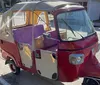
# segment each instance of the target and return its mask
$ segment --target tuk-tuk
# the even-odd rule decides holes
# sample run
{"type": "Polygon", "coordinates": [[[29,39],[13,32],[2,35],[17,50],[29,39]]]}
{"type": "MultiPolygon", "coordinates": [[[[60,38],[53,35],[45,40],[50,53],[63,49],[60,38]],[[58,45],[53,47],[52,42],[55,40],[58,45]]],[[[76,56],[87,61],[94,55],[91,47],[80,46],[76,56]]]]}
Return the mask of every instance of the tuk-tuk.
{"type": "Polygon", "coordinates": [[[5,64],[9,64],[9,66],[13,73],[17,75],[20,74],[20,68],[21,68],[32,73],[41,75],[50,79],[57,80],[64,82],[72,82],[81,77],[85,78],[83,85],[90,85],[89,79],[96,79],[100,77],[100,65],[98,61],[95,56],[95,55],[98,51],[98,38],[94,28],[91,21],[90,20],[84,7],[77,3],[60,1],[33,1],[31,2],[21,2],[16,4],[2,15],[2,20],[0,30],[0,44],[2,56],[5,60],[5,64]]]}

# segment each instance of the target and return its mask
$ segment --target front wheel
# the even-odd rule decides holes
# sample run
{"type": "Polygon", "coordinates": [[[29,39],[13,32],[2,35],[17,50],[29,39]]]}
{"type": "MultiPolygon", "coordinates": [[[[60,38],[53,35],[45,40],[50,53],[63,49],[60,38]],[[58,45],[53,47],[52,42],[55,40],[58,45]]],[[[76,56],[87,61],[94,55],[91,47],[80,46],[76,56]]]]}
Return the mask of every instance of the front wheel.
{"type": "Polygon", "coordinates": [[[100,83],[97,79],[93,78],[84,78],[82,85],[100,85],[100,83]]]}
{"type": "Polygon", "coordinates": [[[12,60],[11,59],[11,64],[10,62],[9,66],[11,70],[15,75],[19,75],[20,73],[20,68],[16,66],[15,62],[12,60]]]}

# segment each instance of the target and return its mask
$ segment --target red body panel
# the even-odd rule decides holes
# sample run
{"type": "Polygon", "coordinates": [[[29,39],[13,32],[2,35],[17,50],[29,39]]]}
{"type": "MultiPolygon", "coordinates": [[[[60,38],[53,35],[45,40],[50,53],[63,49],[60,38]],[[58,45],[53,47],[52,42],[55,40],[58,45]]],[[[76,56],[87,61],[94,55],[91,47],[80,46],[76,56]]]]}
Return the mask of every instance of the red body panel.
{"type": "MultiPolygon", "coordinates": [[[[16,44],[13,43],[9,43],[10,42],[2,41],[2,43],[0,43],[1,49],[9,54],[10,54],[7,56],[12,57],[13,56],[14,61],[17,61],[15,62],[17,64],[17,66],[21,66],[21,59],[20,58],[19,52],[16,44]],[[10,55],[10,56],[9,55],[10,55]]],[[[5,55],[7,55],[5,52],[5,55]]],[[[3,55],[4,55],[4,54],[3,55]]]]}
{"type": "MultiPolygon", "coordinates": [[[[71,82],[75,80],[81,76],[89,76],[89,75],[93,76],[92,73],[94,71],[91,71],[92,69],[88,67],[88,72],[91,74],[85,74],[87,73],[87,69],[84,68],[86,68],[85,65],[88,64],[88,58],[90,61],[94,59],[91,58],[94,57],[95,54],[98,50],[98,42],[97,44],[98,40],[96,33],[95,35],[93,35],[85,39],[79,41],[73,42],[63,42],[59,44],[58,59],[58,64],[59,80],[60,80],[64,82],[69,81],[67,82],[71,82]],[[79,65],[73,65],[69,63],[69,55],[72,54],[83,54],[85,55],[85,59],[83,64],[79,65]],[[94,49],[94,55],[90,55],[92,54],[92,49],[94,49]]],[[[99,76],[100,74],[100,69],[99,71],[99,76]]],[[[96,68],[95,71],[96,72],[97,72],[96,68]]],[[[91,65],[90,67],[92,67],[91,65]]],[[[94,61],[95,63],[95,60],[94,61]]]]}
{"type": "Polygon", "coordinates": [[[0,46],[3,51],[2,50],[3,54],[2,52],[3,57],[7,60],[9,58],[13,59],[18,67],[20,67],[27,71],[34,73],[36,73],[36,69],[35,60],[34,52],[32,55],[33,63],[33,65],[31,69],[27,68],[22,64],[20,55],[18,49],[18,47],[16,43],[11,43],[4,41],[1,40],[0,45],[0,46]]]}
{"type": "MultiPolygon", "coordinates": [[[[61,42],[59,43],[58,56],[58,72],[59,80],[65,82],[71,82],[79,78],[79,77],[90,76],[96,77],[100,76],[99,73],[100,75],[100,67],[98,62],[95,56],[94,56],[98,50],[98,39],[96,34],[93,35],[85,39],[80,40],[75,42],[61,42]],[[80,54],[80,53],[85,55],[85,59],[83,64],[79,65],[73,65],[69,63],[69,55],[72,54],[80,54]],[[94,49],[94,52],[92,52],[92,49],[94,49]]],[[[4,50],[3,56],[4,54],[4,56],[8,56],[10,57],[15,61],[17,65],[27,71],[34,73],[36,73],[36,69],[35,60],[34,51],[33,54],[32,58],[33,60],[33,65],[31,69],[24,67],[21,62],[21,57],[20,57],[18,49],[16,44],[11,43],[3,41],[3,43],[0,43],[1,48],[4,50]]],[[[9,57],[4,57],[7,58],[9,57]]]]}

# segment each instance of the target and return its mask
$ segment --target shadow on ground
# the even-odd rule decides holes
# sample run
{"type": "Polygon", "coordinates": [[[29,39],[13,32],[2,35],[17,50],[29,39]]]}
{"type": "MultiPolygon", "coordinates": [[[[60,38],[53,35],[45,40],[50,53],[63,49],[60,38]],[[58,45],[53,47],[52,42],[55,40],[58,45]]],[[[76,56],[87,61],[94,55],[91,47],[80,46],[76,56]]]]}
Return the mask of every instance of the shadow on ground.
{"type": "Polygon", "coordinates": [[[56,81],[55,81],[42,77],[38,75],[33,75],[30,73],[23,71],[22,71],[20,75],[17,75],[17,76],[12,73],[6,74],[7,75],[2,75],[2,76],[6,81],[12,85],[65,85],[60,82],[56,81]]]}

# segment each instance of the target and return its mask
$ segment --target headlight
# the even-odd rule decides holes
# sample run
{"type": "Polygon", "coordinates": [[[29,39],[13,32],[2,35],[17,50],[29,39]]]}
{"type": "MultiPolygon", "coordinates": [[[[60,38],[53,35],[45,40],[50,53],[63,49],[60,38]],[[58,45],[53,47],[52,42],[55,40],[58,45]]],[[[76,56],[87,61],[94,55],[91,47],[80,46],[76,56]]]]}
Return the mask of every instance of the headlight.
{"type": "Polygon", "coordinates": [[[69,62],[74,65],[78,65],[83,63],[84,61],[84,54],[70,54],[69,57],[69,62]]]}

